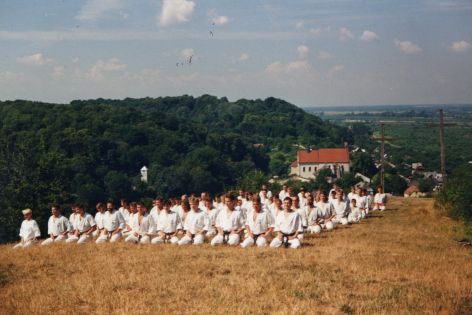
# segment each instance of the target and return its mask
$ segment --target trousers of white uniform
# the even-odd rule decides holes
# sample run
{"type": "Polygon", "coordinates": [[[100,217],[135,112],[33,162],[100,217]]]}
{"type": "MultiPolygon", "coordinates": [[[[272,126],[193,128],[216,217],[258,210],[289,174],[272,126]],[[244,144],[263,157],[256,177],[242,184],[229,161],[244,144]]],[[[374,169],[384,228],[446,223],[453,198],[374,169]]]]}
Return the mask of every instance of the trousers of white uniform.
{"type": "Polygon", "coordinates": [[[360,218],[355,216],[351,213],[352,214],[349,214],[347,219],[349,223],[356,223],[360,221],[360,218]]]}
{"type": "Polygon", "coordinates": [[[208,231],[204,234],[208,237],[212,237],[216,235],[217,233],[217,231],[215,230],[210,230],[208,231]]]}
{"type": "Polygon", "coordinates": [[[91,240],[92,239],[92,235],[83,234],[79,237],[75,236],[69,236],[67,240],[66,239],[66,243],[73,243],[82,244],[87,242],[91,240]]]}
{"type": "Polygon", "coordinates": [[[193,239],[187,235],[185,235],[178,241],[178,245],[185,245],[193,243],[195,245],[200,245],[204,243],[204,237],[202,234],[198,234],[194,236],[193,239]]]}
{"type": "MultiPolygon", "coordinates": [[[[297,249],[301,247],[301,243],[299,239],[297,238],[295,238],[291,240],[288,240],[288,243],[290,248],[297,249]]],[[[278,238],[274,238],[270,244],[270,247],[275,248],[277,248],[283,245],[283,242],[278,238]]]]}
{"type": "Polygon", "coordinates": [[[334,224],[335,223],[339,223],[343,225],[347,225],[348,223],[348,219],[345,217],[336,217],[332,220],[334,224]]]}
{"type": "Polygon", "coordinates": [[[141,239],[133,234],[130,234],[125,238],[125,242],[135,243],[148,244],[150,243],[150,237],[147,235],[142,236],[141,239]]]}
{"type": "MultiPolygon", "coordinates": [[[[239,244],[240,240],[240,238],[239,234],[236,234],[232,233],[234,234],[229,234],[227,244],[231,246],[235,246],[239,244]]],[[[212,239],[211,244],[213,246],[225,243],[224,242],[224,238],[222,235],[218,234],[212,239]]]]}
{"type": "Polygon", "coordinates": [[[34,240],[29,240],[22,243],[21,242],[17,244],[12,248],[14,249],[23,248],[27,248],[32,246],[36,244],[38,242],[34,240]]]}
{"type": "Polygon", "coordinates": [[[41,243],[42,246],[51,245],[49,244],[61,242],[66,240],[66,236],[62,235],[57,235],[53,240],[51,237],[45,240],[41,243]]]}
{"type": "Polygon", "coordinates": [[[322,229],[320,225],[311,225],[313,226],[308,226],[307,230],[309,233],[320,234],[322,229]]]}
{"type": "Polygon", "coordinates": [[[375,204],[373,210],[377,210],[384,211],[386,209],[385,205],[375,204]]]}
{"type": "MultiPolygon", "coordinates": [[[[159,236],[157,236],[151,240],[151,244],[159,244],[164,243],[165,239],[159,236]]],[[[177,244],[179,240],[177,236],[172,236],[168,241],[172,244],[177,244]]]]}
{"type": "MultiPolygon", "coordinates": [[[[122,236],[121,232],[117,232],[119,233],[114,234],[110,237],[109,242],[113,243],[114,242],[118,241],[122,236]]],[[[99,244],[108,241],[108,235],[101,235],[97,238],[96,243],[99,244]]]]}
{"type": "Polygon", "coordinates": [[[255,245],[257,245],[257,247],[263,247],[267,246],[267,241],[265,237],[261,235],[260,234],[255,243],[253,238],[249,236],[247,236],[241,244],[240,246],[243,248],[246,248],[255,245]]]}

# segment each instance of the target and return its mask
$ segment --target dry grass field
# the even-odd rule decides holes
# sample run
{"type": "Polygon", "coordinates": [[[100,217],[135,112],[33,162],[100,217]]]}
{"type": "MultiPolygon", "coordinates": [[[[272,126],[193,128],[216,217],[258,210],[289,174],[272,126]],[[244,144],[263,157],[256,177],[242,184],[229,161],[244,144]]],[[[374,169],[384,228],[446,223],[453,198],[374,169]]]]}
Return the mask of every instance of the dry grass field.
{"type": "Polygon", "coordinates": [[[213,248],[206,244],[201,247],[184,247],[123,244],[71,246],[63,245],[14,251],[11,245],[0,246],[0,314],[244,314],[472,314],[472,249],[457,245],[452,239],[455,222],[438,215],[432,207],[432,200],[410,200],[399,198],[391,200],[390,211],[376,214],[361,223],[305,240],[301,250],[258,248],[245,249],[223,247],[213,248]]]}

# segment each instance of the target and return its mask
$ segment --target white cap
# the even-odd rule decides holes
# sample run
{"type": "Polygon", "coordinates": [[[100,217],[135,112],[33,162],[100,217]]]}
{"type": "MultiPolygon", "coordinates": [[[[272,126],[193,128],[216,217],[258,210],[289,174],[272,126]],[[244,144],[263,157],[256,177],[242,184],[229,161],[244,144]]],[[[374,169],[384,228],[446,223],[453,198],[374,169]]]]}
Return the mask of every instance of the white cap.
{"type": "Polygon", "coordinates": [[[22,210],[23,215],[25,215],[29,213],[32,213],[32,210],[29,208],[25,208],[27,209],[22,210]]]}

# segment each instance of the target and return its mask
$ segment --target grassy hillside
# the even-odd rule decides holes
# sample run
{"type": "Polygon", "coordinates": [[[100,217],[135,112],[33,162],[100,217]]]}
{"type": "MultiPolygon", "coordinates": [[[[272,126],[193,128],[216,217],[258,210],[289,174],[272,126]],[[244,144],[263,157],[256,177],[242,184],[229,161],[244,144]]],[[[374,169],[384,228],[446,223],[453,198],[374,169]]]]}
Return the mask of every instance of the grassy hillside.
{"type": "Polygon", "coordinates": [[[398,198],[391,201],[391,211],[379,213],[357,225],[309,238],[301,250],[267,249],[212,248],[207,244],[201,247],[137,246],[121,243],[113,245],[57,246],[16,251],[11,250],[11,245],[0,246],[0,314],[64,314],[72,312],[78,314],[209,314],[327,314],[472,314],[472,252],[470,248],[460,247],[452,239],[456,223],[438,215],[432,206],[432,200],[409,200],[398,198]]]}

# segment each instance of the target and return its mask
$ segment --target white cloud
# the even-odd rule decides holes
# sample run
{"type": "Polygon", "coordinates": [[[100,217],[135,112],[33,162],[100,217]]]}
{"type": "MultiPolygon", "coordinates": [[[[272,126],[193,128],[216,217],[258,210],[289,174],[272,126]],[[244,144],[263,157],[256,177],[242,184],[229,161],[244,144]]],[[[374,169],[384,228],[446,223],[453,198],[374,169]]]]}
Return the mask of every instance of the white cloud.
{"type": "Polygon", "coordinates": [[[103,78],[104,74],[104,73],[108,72],[121,71],[127,68],[126,64],[121,63],[118,58],[111,58],[105,61],[101,60],[100,59],[97,63],[91,67],[87,73],[87,77],[91,78],[92,79],[99,80],[103,78]]]}
{"type": "Polygon", "coordinates": [[[469,43],[463,40],[458,42],[453,42],[450,47],[451,51],[460,53],[461,52],[465,52],[471,49],[472,47],[472,45],[469,43]]]}
{"type": "Polygon", "coordinates": [[[61,65],[59,66],[54,66],[51,75],[53,78],[58,79],[64,76],[65,67],[61,65]]]}
{"type": "Polygon", "coordinates": [[[304,45],[301,45],[297,47],[297,50],[299,59],[304,59],[308,56],[309,50],[309,48],[308,47],[304,45]]]}
{"type": "Polygon", "coordinates": [[[210,17],[210,22],[211,20],[212,24],[218,25],[222,25],[227,24],[230,20],[228,16],[218,15],[217,11],[213,9],[208,12],[208,16],[210,17]]]}
{"type": "Polygon", "coordinates": [[[317,55],[317,59],[322,60],[326,60],[331,58],[332,57],[331,54],[325,51],[319,51],[319,53],[317,55]]]}
{"type": "Polygon", "coordinates": [[[345,66],[341,64],[337,64],[330,69],[327,74],[327,77],[331,79],[337,74],[343,71],[345,67],[345,66]]]}
{"type": "Polygon", "coordinates": [[[245,61],[249,59],[250,58],[248,54],[246,53],[242,53],[239,58],[239,61],[245,61]]]}
{"type": "Polygon", "coordinates": [[[327,26],[329,27],[319,28],[311,28],[308,32],[316,37],[318,37],[323,34],[321,33],[327,32],[331,30],[331,27],[327,26]]]}
{"type": "Polygon", "coordinates": [[[193,13],[195,5],[195,2],[188,0],[164,0],[161,11],[159,17],[159,24],[162,26],[167,26],[178,23],[187,22],[190,18],[193,13]]]}
{"type": "Polygon", "coordinates": [[[183,59],[187,59],[194,55],[194,49],[190,48],[186,48],[180,51],[180,55],[183,59]]]}
{"type": "Polygon", "coordinates": [[[79,63],[80,60],[79,57],[75,57],[72,59],[72,63],[75,64],[79,63]]]}
{"type": "Polygon", "coordinates": [[[341,27],[339,31],[339,39],[342,41],[344,41],[348,39],[353,39],[354,37],[353,33],[347,28],[345,27],[341,27]]]}
{"type": "Polygon", "coordinates": [[[79,20],[95,20],[100,18],[104,16],[108,12],[121,9],[124,5],[123,0],[88,0],[84,6],[81,9],[78,14],[75,18],[79,20]]]}
{"type": "Polygon", "coordinates": [[[298,21],[300,22],[297,22],[295,26],[297,28],[295,29],[300,29],[304,27],[304,22],[302,21],[298,21]]]}
{"type": "Polygon", "coordinates": [[[367,42],[371,42],[379,39],[379,37],[375,32],[367,30],[365,30],[360,37],[361,40],[367,42]]]}
{"type": "Polygon", "coordinates": [[[409,41],[401,41],[397,39],[395,39],[394,42],[397,48],[401,51],[406,54],[418,54],[422,52],[422,48],[416,44],[413,43],[409,41]]]}
{"type": "Polygon", "coordinates": [[[287,74],[295,72],[306,72],[310,71],[311,67],[311,65],[305,60],[296,60],[298,61],[293,61],[285,64],[279,61],[277,61],[268,65],[265,70],[267,74],[287,74]]]}
{"type": "Polygon", "coordinates": [[[5,72],[0,72],[0,82],[3,81],[8,83],[9,82],[15,81],[18,80],[23,79],[23,75],[21,74],[15,73],[8,71],[3,71],[5,72]]]}
{"type": "Polygon", "coordinates": [[[19,57],[16,59],[18,63],[25,65],[34,66],[42,66],[48,64],[52,62],[52,60],[45,57],[44,57],[42,53],[37,53],[32,55],[19,57]]]}

